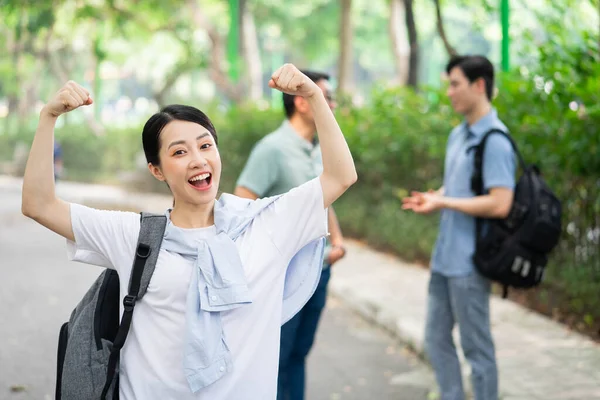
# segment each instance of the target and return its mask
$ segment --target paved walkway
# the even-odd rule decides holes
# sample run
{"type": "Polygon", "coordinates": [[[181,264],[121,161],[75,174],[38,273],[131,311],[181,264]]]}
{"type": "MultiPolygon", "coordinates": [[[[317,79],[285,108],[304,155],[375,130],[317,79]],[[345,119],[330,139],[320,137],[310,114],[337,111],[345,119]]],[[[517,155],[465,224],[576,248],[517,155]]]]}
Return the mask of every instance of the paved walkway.
{"type": "MultiPolygon", "coordinates": [[[[573,332],[564,326],[509,301],[494,296],[491,301],[493,333],[495,338],[500,372],[500,391],[503,400],[600,400],[600,346],[584,336],[573,332]]],[[[357,242],[348,241],[348,257],[336,264],[330,286],[332,295],[342,300],[368,319],[383,326],[397,335],[400,340],[409,344],[419,353],[423,355],[423,344],[427,286],[429,271],[396,258],[373,250],[357,242]]],[[[168,196],[126,193],[122,188],[61,182],[57,187],[57,192],[64,199],[100,207],[124,207],[135,210],[160,212],[170,206],[171,200],[168,196]]],[[[0,191],[4,187],[19,185],[21,180],[0,176],[0,191]]],[[[463,373],[468,387],[468,368],[463,360],[463,373]]]]}

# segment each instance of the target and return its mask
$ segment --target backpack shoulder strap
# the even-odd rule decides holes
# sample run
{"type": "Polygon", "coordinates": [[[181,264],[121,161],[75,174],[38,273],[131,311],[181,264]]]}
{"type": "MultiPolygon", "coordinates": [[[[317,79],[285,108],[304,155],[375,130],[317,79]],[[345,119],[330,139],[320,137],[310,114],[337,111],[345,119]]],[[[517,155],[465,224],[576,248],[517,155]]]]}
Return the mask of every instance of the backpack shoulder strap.
{"type": "MultiPolygon", "coordinates": [[[[479,143],[468,148],[467,151],[475,150],[474,159],[474,167],[473,174],[471,178],[471,190],[477,195],[481,195],[484,193],[483,170],[483,156],[487,139],[493,134],[501,134],[509,140],[513,149],[519,160],[520,165],[524,171],[526,169],[526,165],[512,137],[506,132],[496,128],[494,128],[489,130],[484,134],[479,143]]],[[[483,218],[476,218],[475,231],[476,237],[476,241],[479,241],[482,232],[483,218]]]]}
{"type": "Polygon", "coordinates": [[[129,331],[136,301],[140,299],[145,293],[154,270],[163,238],[167,220],[166,216],[146,213],[141,213],[141,218],[140,231],[130,279],[128,293],[123,299],[124,311],[121,320],[113,345],[109,359],[107,369],[107,376],[103,390],[100,398],[104,400],[108,392],[115,377],[116,369],[120,356],[120,351],[124,344],[129,331]]]}
{"type": "Polygon", "coordinates": [[[474,171],[471,180],[471,190],[477,195],[482,195],[484,187],[483,180],[483,157],[487,140],[492,134],[500,134],[508,139],[519,161],[519,164],[524,171],[527,166],[518,149],[518,148],[511,135],[500,129],[494,128],[489,130],[484,134],[479,143],[468,148],[467,151],[475,150],[474,157],[474,171]]]}
{"type": "MultiPolygon", "coordinates": [[[[166,226],[167,220],[165,215],[154,214],[143,212],[141,214],[141,226],[138,241],[138,251],[141,245],[149,246],[149,254],[147,257],[146,264],[143,270],[140,283],[138,285],[137,296],[138,300],[143,297],[147,289],[155,267],[161,246],[166,226]]],[[[134,282],[130,281],[130,293],[133,292],[132,285],[134,282]]]]}

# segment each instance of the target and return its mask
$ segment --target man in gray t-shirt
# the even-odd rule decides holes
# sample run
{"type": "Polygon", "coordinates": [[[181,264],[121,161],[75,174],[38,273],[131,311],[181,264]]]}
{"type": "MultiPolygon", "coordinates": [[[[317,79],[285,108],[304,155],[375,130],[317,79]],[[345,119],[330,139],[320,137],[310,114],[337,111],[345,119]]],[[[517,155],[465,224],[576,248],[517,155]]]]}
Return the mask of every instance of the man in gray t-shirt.
{"type": "MultiPolygon", "coordinates": [[[[261,139],[254,147],[238,180],[235,195],[252,199],[272,196],[284,193],[320,175],[322,171],[321,151],[317,140],[315,123],[308,102],[301,97],[283,94],[283,102],[287,118],[278,129],[261,139]]],[[[341,230],[332,207],[328,209],[328,227],[330,235],[324,261],[323,271],[316,291],[306,305],[292,319],[282,326],[278,383],[278,400],[303,400],[305,385],[305,366],[306,358],[312,346],[320,317],[326,301],[327,285],[331,274],[330,267],[345,255],[341,230]]],[[[302,71],[321,88],[332,109],[335,107],[331,92],[328,75],[309,71],[302,71]]]]}

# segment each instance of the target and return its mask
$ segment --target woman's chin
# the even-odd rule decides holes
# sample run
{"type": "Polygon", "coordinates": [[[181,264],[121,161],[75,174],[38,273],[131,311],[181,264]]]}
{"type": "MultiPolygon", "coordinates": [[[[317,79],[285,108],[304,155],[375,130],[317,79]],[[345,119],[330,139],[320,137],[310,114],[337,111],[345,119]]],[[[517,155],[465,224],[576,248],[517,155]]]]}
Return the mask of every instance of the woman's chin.
{"type": "Polygon", "coordinates": [[[194,187],[188,188],[185,192],[181,197],[183,201],[190,204],[199,206],[208,204],[212,202],[216,199],[216,187],[212,186],[205,189],[199,189],[194,187]]]}

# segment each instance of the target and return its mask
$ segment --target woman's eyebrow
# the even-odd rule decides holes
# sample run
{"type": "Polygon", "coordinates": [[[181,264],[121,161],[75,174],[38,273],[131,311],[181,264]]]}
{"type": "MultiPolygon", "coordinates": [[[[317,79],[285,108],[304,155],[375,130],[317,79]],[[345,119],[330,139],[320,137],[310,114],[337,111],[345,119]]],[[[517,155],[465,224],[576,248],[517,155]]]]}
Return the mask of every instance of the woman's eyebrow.
{"type": "MultiPolygon", "coordinates": [[[[175,141],[169,144],[168,149],[172,147],[173,146],[181,144],[185,144],[185,140],[177,140],[179,141],[175,141]]],[[[199,140],[205,137],[211,135],[207,132],[205,132],[197,137],[196,140],[199,140]]]]}

